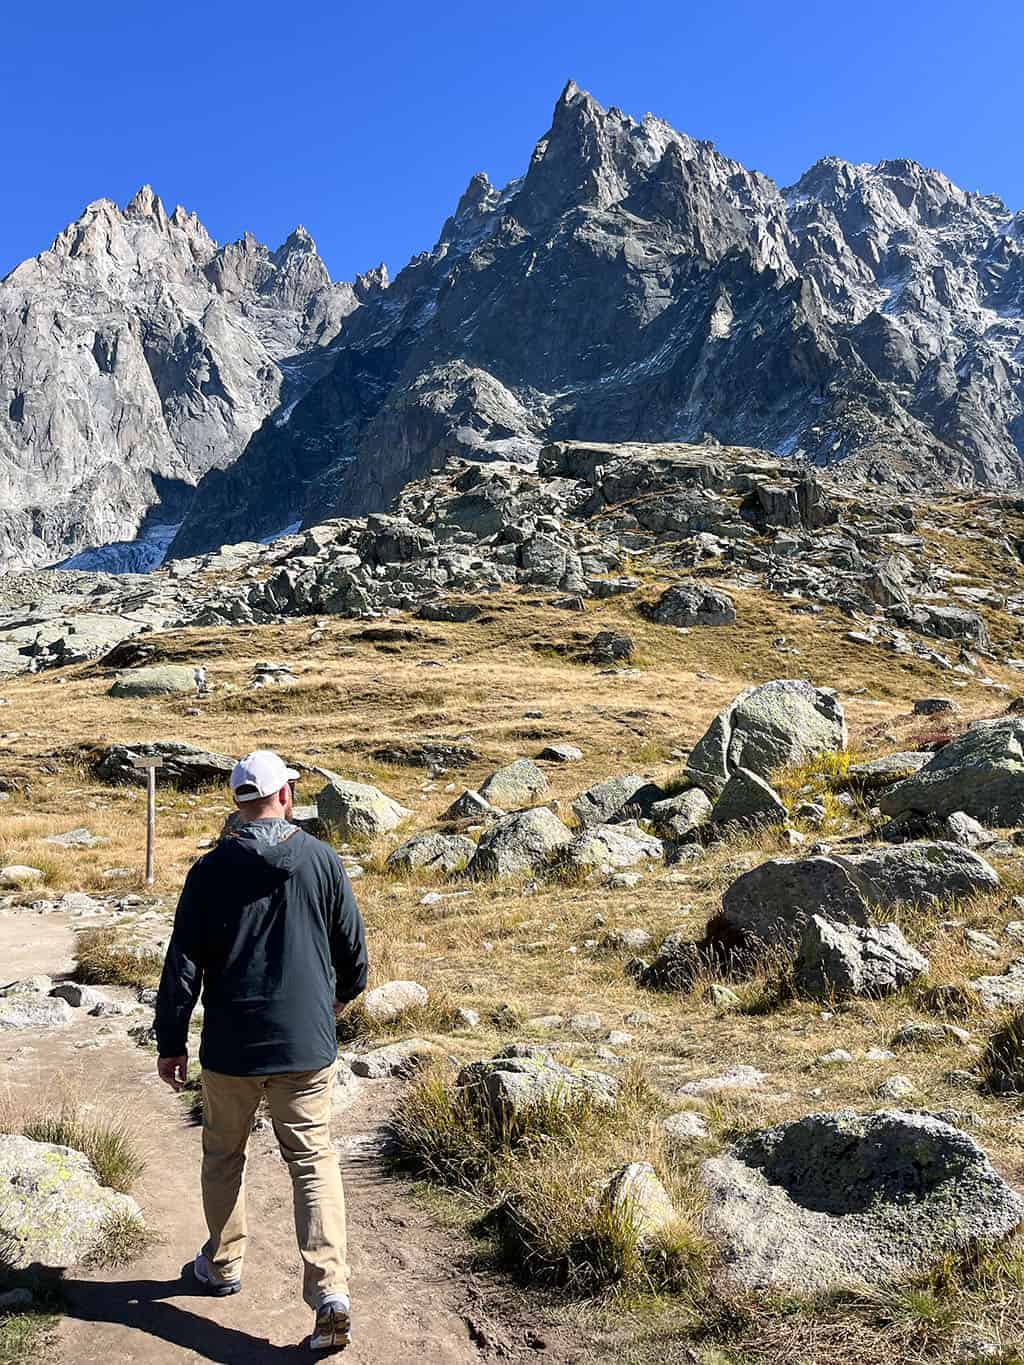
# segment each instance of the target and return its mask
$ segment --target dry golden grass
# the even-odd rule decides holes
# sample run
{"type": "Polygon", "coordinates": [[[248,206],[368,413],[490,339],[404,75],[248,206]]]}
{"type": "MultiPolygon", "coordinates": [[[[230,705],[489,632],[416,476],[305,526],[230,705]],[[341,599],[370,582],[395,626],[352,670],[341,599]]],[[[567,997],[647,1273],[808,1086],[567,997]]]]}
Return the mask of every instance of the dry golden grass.
{"type": "MultiPolygon", "coordinates": [[[[656,937],[684,925],[697,940],[732,876],[786,846],[777,835],[738,835],[692,866],[650,869],[634,890],[554,882],[449,883],[381,872],[387,852],[412,832],[434,826],[457,792],[477,785],[495,766],[562,740],[580,744],[582,762],[549,766],[550,796],[564,816],[573,797],[594,781],[634,769],[667,783],[717,710],[749,683],[793,675],[838,688],[851,725],[850,751],[869,757],[911,746],[929,722],[910,714],[913,697],[954,694],[963,707],[957,727],[1006,705],[993,691],[909,659],[850,643],[849,620],[831,609],[809,618],[763,592],[734,590],[741,625],[682,633],[649,624],[628,600],[589,604],[583,615],[558,611],[528,593],[505,592],[488,600],[484,618],[468,625],[419,627],[421,638],[381,648],[357,639],[358,624],[331,620],[320,645],[309,646],[310,622],[228,631],[187,631],[153,641],[166,659],[204,661],[213,687],[209,699],[115,700],[102,669],[94,665],[7,683],[0,760],[16,791],[0,809],[0,858],[42,867],[50,890],[139,890],[144,843],[144,800],[139,790],[101,785],[82,762],[81,745],[174,738],[231,754],[272,746],[294,761],[377,783],[415,812],[398,832],[361,853],[368,873],[355,886],[368,925],[373,983],[411,977],[429,986],[435,1005],[404,1023],[467,1060],[491,1054],[512,1037],[554,1042],[564,1056],[590,1063],[609,1029],[626,1029],[634,1040],[616,1049],[677,1106],[679,1084],[741,1062],[768,1073],[765,1091],[704,1104],[717,1143],[738,1130],[837,1105],[875,1107],[877,1084],[896,1071],[909,1076],[925,1106],[966,1108],[980,1115],[983,1144],[1010,1178],[1024,1173],[1024,1125],[1012,1123],[1021,1101],[959,1086],[948,1073],[976,1066],[989,1035],[1004,1019],[971,1018],[972,1045],[901,1054],[893,1061],[867,1062],[865,1051],[886,1046],[902,1021],[932,1018],[918,993],[830,1009],[777,992],[767,974],[738,986],[740,1009],[715,1009],[697,987],[677,996],[643,992],[625,975],[621,958],[595,951],[600,936],[610,929],[643,926],[656,937]],[[468,742],[481,756],[471,767],[435,779],[419,769],[381,764],[371,756],[382,744],[416,738],[468,742]],[[643,665],[639,674],[608,675],[559,655],[603,628],[633,634],[643,665]],[[300,677],[291,689],[247,690],[255,661],[287,658],[300,677]],[[111,842],[95,851],[63,851],[42,843],[44,836],[84,824],[111,842]],[[603,1031],[593,1039],[532,1020],[599,1012],[603,1031]],[[450,1008],[460,1004],[481,1013],[477,1028],[452,1034],[450,1008]],[[819,1057],[839,1046],[854,1054],[852,1065],[825,1067],[819,1057]],[[109,878],[111,868],[130,868],[129,878],[109,878]],[[424,905],[424,892],[436,889],[443,899],[424,905]]],[[[793,1310],[706,1306],[706,1341],[679,1300],[666,1314],[650,1304],[632,1308],[621,1358],[743,1362],[943,1359],[940,1351],[907,1355],[924,1306],[829,1305],[793,1310]]],[[[932,984],[954,983],[1002,967],[973,954],[953,918],[992,932],[1021,915],[1006,904],[1021,874],[1008,862],[1006,893],[935,915],[901,916],[907,935],[930,954],[932,984]]],[[[182,794],[160,789],[156,889],[170,908],[188,868],[230,809],[224,792],[182,794]]],[[[993,1283],[991,1311],[974,1288],[957,1289],[970,1311],[1005,1334],[1024,1325],[1005,1273],[993,1283]]],[[[783,781],[828,798],[840,773],[813,766],[783,781]]],[[[651,1134],[628,1151],[662,1161],[651,1134]]],[[[311,774],[300,785],[300,800],[313,798],[320,780],[311,774]]],[[[683,1209],[688,1199],[679,1173],[666,1172],[683,1209]]],[[[827,801],[829,834],[839,830],[841,811],[827,801]]],[[[1016,688],[1016,674],[992,666],[992,677],[1016,688]]]]}

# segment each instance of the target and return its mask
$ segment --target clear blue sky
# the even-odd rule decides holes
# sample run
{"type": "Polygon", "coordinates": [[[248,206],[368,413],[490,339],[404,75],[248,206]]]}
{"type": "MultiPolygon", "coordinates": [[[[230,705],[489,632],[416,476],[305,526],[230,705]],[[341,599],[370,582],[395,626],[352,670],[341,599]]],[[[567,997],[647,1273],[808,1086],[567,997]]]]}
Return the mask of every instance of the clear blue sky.
{"type": "Polygon", "coordinates": [[[394,273],[417,250],[428,248],[474,170],[485,169],[498,184],[522,172],[567,77],[637,117],[649,111],[785,184],[825,153],[861,162],[904,155],[941,168],[963,187],[1000,194],[1013,209],[1024,207],[1022,84],[1024,9],[1019,0],[733,0],[612,0],[350,4],[343,1],[108,0],[104,5],[7,0],[0,39],[0,275],[39,250],[90,200],[106,195],[123,204],[141,183],[150,182],[165,201],[195,209],[218,241],[232,240],[247,229],[274,246],[300,221],[311,231],[335,278],[345,278],[383,259],[394,273]]]}

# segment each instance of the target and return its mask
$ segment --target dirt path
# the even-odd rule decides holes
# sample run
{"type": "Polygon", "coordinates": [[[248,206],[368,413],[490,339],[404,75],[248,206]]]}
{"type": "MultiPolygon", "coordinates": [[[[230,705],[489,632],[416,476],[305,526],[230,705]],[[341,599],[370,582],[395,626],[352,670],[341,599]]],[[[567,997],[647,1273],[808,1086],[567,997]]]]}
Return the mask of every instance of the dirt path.
{"type": "MultiPolygon", "coordinates": [[[[69,1271],[65,1283],[69,1308],[50,1359],[60,1365],[180,1365],[214,1361],[226,1365],[280,1365],[313,1359],[302,1345],[312,1317],[300,1299],[300,1265],[292,1227],[290,1183],[269,1130],[252,1135],[247,1173],[250,1244],[240,1295],[218,1300],[194,1293],[182,1269],[205,1238],[198,1193],[199,1129],[188,1124],[183,1104],[155,1076],[153,1055],[128,1039],[124,1020],[95,1019],[78,1010],[70,1027],[58,1032],[0,1034],[0,1068],[14,1096],[68,1093],[106,1113],[124,1115],[140,1135],[148,1166],[134,1192],[157,1241],[125,1271],[69,1271]]],[[[473,1274],[465,1247],[437,1227],[400,1184],[381,1172],[378,1129],[397,1092],[388,1082],[364,1084],[353,1106],[338,1117],[334,1128],[347,1194],[355,1340],[344,1359],[369,1365],[473,1365],[496,1360],[565,1365],[594,1357],[581,1336],[535,1322],[500,1284],[473,1274]]],[[[41,971],[55,976],[72,964],[73,934],[61,916],[0,915],[0,976],[7,980],[41,971]]]]}

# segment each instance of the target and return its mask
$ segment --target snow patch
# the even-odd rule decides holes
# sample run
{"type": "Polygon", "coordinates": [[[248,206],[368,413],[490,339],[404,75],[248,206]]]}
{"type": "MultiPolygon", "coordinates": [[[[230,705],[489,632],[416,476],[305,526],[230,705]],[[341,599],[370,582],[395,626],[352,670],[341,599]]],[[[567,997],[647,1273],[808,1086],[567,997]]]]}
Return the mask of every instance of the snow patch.
{"type": "Polygon", "coordinates": [[[87,548],[52,566],[53,568],[117,574],[148,574],[161,565],[181,523],[149,526],[133,542],[113,542],[103,546],[87,548]]]}

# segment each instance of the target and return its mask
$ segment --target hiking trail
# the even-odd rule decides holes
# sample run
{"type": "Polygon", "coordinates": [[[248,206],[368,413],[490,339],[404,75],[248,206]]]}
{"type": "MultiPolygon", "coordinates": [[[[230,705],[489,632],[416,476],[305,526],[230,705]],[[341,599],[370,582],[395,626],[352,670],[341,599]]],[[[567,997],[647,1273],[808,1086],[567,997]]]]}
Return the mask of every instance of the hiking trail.
{"type": "MultiPolygon", "coordinates": [[[[317,1359],[305,1345],[313,1317],[301,1299],[300,1263],[293,1228],[290,1182],[269,1126],[251,1135],[246,1175],[250,1236],[241,1294],[219,1300],[196,1291],[187,1266],[205,1238],[199,1190],[200,1127],[189,1122],[186,1104],[156,1077],[154,1051],[140,1047],[126,1034],[126,1025],[144,1018],[95,1018],[78,1009],[65,1030],[18,1030],[0,1036],[5,1086],[17,1104],[73,1098],[94,1115],[124,1118],[137,1138],[147,1166],[133,1190],[154,1240],[130,1266],[113,1269],[70,1269],[62,1282],[68,1305],[47,1358],[55,1365],[288,1365],[317,1359]]],[[[510,1288],[473,1270],[467,1247],[434,1222],[380,1162],[381,1127],[399,1091],[395,1082],[364,1082],[350,1108],[336,1115],[331,1125],[342,1168],[348,1214],[354,1342],[343,1354],[321,1356],[357,1365],[475,1365],[495,1361],[566,1365],[594,1357],[581,1332],[540,1323],[510,1288]]],[[[58,977],[74,966],[74,933],[65,915],[0,914],[0,959],[4,981],[39,973],[58,977]]],[[[132,999],[126,989],[104,987],[109,998],[132,999]]]]}

